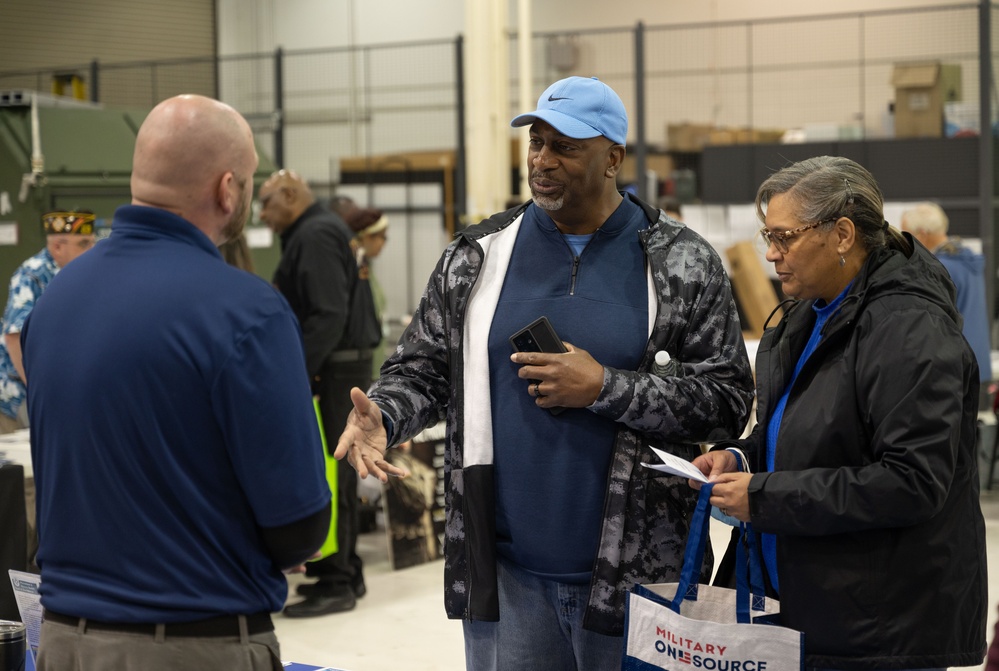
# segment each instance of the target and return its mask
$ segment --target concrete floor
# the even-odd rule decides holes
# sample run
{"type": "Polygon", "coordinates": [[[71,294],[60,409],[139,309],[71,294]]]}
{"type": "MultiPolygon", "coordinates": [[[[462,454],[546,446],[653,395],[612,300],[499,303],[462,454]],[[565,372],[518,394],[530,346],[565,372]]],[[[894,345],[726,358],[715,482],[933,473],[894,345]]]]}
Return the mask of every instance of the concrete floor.
{"type": "MultiPolygon", "coordinates": [[[[460,622],[447,620],[443,608],[443,561],[438,561],[398,571],[391,570],[384,530],[379,530],[359,536],[359,553],[365,561],[368,592],[354,611],[311,619],[290,619],[277,615],[275,619],[283,659],[303,663],[329,666],[347,671],[396,671],[402,667],[410,671],[460,671],[464,669],[462,630],[460,622]]],[[[990,620],[988,631],[991,639],[999,602],[999,488],[982,493],[981,502],[986,521],[990,584],[989,588],[990,620]]],[[[716,548],[723,548],[728,539],[728,528],[712,520],[712,537],[716,548]]],[[[290,601],[295,601],[294,586],[303,580],[299,576],[290,576],[290,601]]]]}

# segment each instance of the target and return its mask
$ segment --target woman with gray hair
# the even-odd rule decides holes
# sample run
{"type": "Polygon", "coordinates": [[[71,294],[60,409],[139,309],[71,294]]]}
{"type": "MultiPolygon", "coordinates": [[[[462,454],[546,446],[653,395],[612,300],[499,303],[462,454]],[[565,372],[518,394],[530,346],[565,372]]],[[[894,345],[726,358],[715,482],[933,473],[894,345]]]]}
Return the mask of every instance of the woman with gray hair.
{"type": "Polygon", "coordinates": [[[779,321],[765,330],[757,354],[758,423],[747,439],[720,443],[693,462],[715,483],[710,502],[763,534],[762,550],[768,586],[780,598],[782,625],[804,632],[806,667],[821,669],[927,669],[980,664],[984,656],[987,592],[984,521],[980,509],[975,447],[979,379],[974,356],[963,337],[952,285],[945,270],[928,251],[883,221],[883,196],[871,173],[850,159],[822,156],[791,165],[770,176],[759,188],[756,203],[767,260],[772,262],[785,294],[792,297],[779,321]]]}

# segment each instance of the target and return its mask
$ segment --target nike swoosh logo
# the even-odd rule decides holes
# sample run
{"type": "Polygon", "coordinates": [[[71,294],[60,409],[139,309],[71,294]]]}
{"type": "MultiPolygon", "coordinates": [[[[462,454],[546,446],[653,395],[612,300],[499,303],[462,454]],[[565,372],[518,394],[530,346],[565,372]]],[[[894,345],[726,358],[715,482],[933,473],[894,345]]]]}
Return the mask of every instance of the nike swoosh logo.
{"type": "Polygon", "coordinates": [[[551,102],[561,100],[571,100],[571,98],[565,97],[553,97],[551,94],[548,98],[548,101],[551,102]]]}

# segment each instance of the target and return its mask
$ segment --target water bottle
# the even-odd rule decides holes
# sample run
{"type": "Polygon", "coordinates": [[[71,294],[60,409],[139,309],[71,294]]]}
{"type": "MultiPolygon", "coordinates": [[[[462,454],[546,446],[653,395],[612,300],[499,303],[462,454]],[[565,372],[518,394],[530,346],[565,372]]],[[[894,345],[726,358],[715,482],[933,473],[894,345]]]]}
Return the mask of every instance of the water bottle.
{"type": "Polygon", "coordinates": [[[683,371],[680,362],[671,358],[668,352],[664,350],[656,351],[653,367],[652,365],[652,372],[662,377],[679,377],[683,376],[683,371]]]}

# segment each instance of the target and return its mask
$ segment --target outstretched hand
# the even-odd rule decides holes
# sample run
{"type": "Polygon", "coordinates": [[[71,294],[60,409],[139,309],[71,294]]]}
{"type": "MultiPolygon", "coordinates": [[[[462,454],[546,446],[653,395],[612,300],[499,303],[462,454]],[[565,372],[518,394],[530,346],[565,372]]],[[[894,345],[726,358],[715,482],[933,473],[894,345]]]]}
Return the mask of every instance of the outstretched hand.
{"type": "MultiPolygon", "coordinates": [[[[289,575],[298,574],[305,574],[307,570],[307,567],[305,563],[297,565],[282,570],[282,572],[289,575]]],[[[322,554],[319,550],[309,557],[307,561],[312,561],[321,558],[322,554]]]]}
{"type": "Polygon", "coordinates": [[[350,390],[350,397],[354,407],[348,417],[346,426],[338,441],[334,454],[335,459],[347,458],[362,480],[371,474],[378,478],[383,483],[388,481],[388,476],[405,477],[409,475],[409,471],[393,465],[386,461],[387,438],[380,408],[359,388],[355,387],[350,390]]]}

